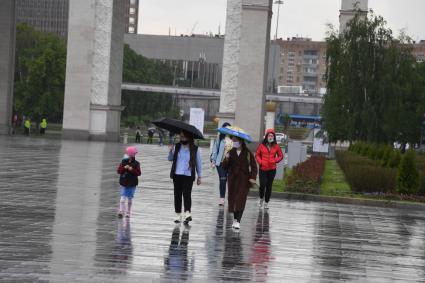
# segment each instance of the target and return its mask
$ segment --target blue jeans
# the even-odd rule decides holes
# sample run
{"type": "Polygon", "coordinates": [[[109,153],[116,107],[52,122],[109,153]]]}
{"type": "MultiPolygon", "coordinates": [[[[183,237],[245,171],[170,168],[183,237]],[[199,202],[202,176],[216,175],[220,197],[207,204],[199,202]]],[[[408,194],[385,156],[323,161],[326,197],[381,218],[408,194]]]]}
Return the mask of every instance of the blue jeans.
{"type": "Polygon", "coordinates": [[[136,190],[136,186],[132,187],[127,187],[121,186],[121,196],[123,197],[127,197],[128,199],[132,199],[134,196],[136,190]]]}
{"type": "Polygon", "coordinates": [[[226,190],[227,178],[228,172],[224,168],[220,166],[216,166],[219,177],[220,185],[219,184],[220,194],[220,198],[225,198],[226,190]]]}

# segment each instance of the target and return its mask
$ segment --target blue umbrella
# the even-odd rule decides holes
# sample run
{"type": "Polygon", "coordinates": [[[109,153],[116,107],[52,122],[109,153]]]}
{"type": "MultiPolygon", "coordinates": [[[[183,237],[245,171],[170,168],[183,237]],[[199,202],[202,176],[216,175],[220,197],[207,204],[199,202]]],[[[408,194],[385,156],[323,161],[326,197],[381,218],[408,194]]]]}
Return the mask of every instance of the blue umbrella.
{"type": "Polygon", "coordinates": [[[222,134],[233,136],[240,138],[248,142],[252,142],[253,141],[251,137],[242,129],[238,127],[230,126],[229,127],[225,127],[219,128],[216,130],[222,134]]]}

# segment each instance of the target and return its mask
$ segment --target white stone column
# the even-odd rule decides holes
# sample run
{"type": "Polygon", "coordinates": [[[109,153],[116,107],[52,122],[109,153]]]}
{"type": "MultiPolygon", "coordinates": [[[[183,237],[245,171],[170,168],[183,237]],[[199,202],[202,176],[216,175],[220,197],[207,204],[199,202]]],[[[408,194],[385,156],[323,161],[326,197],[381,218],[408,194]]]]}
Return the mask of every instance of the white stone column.
{"type": "Polygon", "coordinates": [[[15,58],[15,0],[1,0],[0,3],[0,135],[5,134],[11,134],[12,107],[13,101],[14,66],[15,58]]]}
{"type": "Polygon", "coordinates": [[[264,133],[264,108],[268,66],[270,38],[270,27],[272,11],[272,0],[228,0],[225,44],[224,49],[223,67],[222,90],[220,104],[220,112],[217,116],[221,119],[220,124],[225,120],[243,128],[252,136],[255,141],[260,141],[264,133]]]}
{"type": "Polygon", "coordinates": [[[276,107],[276,103],[274,102],[269,102],[267,103],[266,104],[266,112],[265,125],[266,129],[274,129],[275,127],[275,121],[276,107]]]}
{"type": "Polygon", "coordinates": [[[123,54],[124,20],[124,11],[123,0],[72,0],[69,6],[68,48],[63,129],[63,137],[73,139],[85,139],[119,141],[119,137],[121,106],[121,90],[123,54]]]}

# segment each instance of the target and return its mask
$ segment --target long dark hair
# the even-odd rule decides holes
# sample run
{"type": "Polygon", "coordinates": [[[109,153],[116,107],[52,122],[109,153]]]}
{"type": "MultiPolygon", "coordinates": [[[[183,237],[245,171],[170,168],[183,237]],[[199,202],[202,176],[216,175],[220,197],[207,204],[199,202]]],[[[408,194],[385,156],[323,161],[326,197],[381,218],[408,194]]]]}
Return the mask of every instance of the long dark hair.
{"type": "MultiPolygon", "coordinates": [[[[219,142],[220,142],[224,139],[226,135],[224,134],[220,134],[219,137],[219,142]]],[[[226,127],[231,126],[231,124],[227,122],[226,122],[222,124],[222,128],[226,127]]]]}
{"type": "Polygon", "coordinates": [[[268,136],[269,134],[273,134],[274,140],[271,144],[272,145],[278,144],[277,143],[276,134],[274,132],[270,132],[266,134],[262,143],[263,145],[267,145],[268,141],[268,136]]]}

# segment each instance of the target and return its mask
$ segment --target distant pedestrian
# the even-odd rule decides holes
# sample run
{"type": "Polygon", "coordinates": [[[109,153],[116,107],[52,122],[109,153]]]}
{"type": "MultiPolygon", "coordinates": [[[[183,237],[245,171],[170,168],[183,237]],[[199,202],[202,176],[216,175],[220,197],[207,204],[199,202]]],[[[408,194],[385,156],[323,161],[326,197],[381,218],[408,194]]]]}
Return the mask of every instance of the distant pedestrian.
{"type": "Polygon", "coordinates": [[[121,196],[120,200],[118,213],[118,217],[121,218],[125,215],[128,219],[130,217],[132,204],[132,200],[134,196],[138,182],[138,178],[141,174],[140,163],[136,161],[135,157],[138,151],[136,147],[128,147],[124,156],[117,170],[117,173],[120,174],[119,183],[121,187],[121,196]]]}
{"type": "Polygon", "coordinates": [[[141,133],[140,127],[137,127],[135,134],[135,143],[141,143],[142,131],[141,133]]]}
{"type": "Polygon", "coordinates": [[[228,170],[228,208],[229,212],[234,214],[234,219],[232,228],[239,230],[242,216],[245,208],[246,202],[250,187],[257,181],[255,181],[258,170],[254,155],[252,153],[247,147],[243,139],[236,137],[232,137],[233,143],[233,148],[227,153],[223,162],[223,167],[228,170]]]}
{"type": "Polygon", "coordinates": [[[158,129],[159,141],[159,146],[163,146],[164,134],[162,131],[163,130],[158,129]]]}
{"type": "Polygon", "coordinates": [[[260,183],[259,196],[260,197],[259,204],[260,209],[264,205],[264,209],[268,209],[268,204],[271,198],[273,182],[276,175],[277,164],[283,160],[284,156],[282,151],[276,140],[276,135],[273,129],[268,129],[266,133],[265,137],[263,141],[259,146],[256,152],[256,160],[260,167],[259,174],[260,183]],[[265,203],[263,202],[265,197],[265,203]]]}
{"type": "Polygon", "coordinates": [[[44,135],[47,128],[47,120],[44,118],[43,118],[40,124],[40,135],[44,135]]]}
{"type": "Polygon", "coordinates": [[[30,119],[28,118],[27,118],[24,123],[24,125],[25,135],[29,136],[30,135],[31,123],[30,119]]]}
{"type": "MultiPolygon", "coordinates": [[[[227,179],[228,172],[221,164],[225,156],[226,150],[226,142],[231,150],[232,146],[232,142],[230,138],[224,134],[219,134],[215,141],[214,140],[213,148],[211,156],[211,163],[212,167],[217,169],[218,174],[219,178],[219,192],[220,196],[219,203],[220,206],[224,206],[225,200],[226,191],[227,179]]],[[[232,126],[227,122],[222,125],[222,128],[232,126]]]]}
{"type": "Polygon", "coordinates": [[[175,223],[179,223],[183,221],[187,225],[192,219],[191,212],[192,200],[191,196],[193,184],[196,178],[196,172],[198,176],[197,185],[201,185],[202,171],[202,164],[200,152],[198,148],[194,143],[194,138],[192,134],[185,132],[180,132],[180,142],[175,145],[169,145],[169,153],[168,160],[173,162],[170,174],[171,179],[173,180],[174,188],[174,204],[176,216],[175,223]],[[184,208],[185,216],[182,215],[182,198],[184,202],[184,208]]]}
{"type": "Polygon", "coordinates": [[[153,139],[154,133],[153,129],[148,129],[148,138],[147,142],[148,144],[152,144],[153,143],[153,139]]]}

